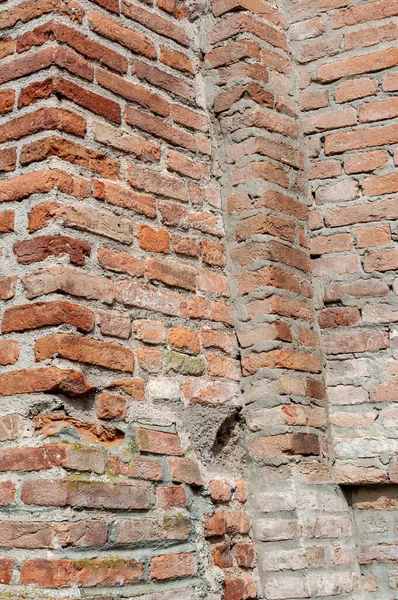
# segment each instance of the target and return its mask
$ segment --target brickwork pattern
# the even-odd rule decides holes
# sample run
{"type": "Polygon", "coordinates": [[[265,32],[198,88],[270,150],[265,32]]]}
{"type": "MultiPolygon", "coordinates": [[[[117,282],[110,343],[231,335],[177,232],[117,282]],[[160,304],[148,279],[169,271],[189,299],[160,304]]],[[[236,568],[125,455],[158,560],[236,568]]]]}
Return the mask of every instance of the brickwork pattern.
{"type": "Polygon", "coordinates": [[[332,598],[389,600],[397,586],[396,557],[397,410],[396,305],[398,258],[396,246],[398,137],[397,76],[398,3],[394,0],[215,0],[211,2],[167,0],[0,0],[0,203],[0,313],[0,598],[138,598],[148,600],[223,600],[332,598]]]}

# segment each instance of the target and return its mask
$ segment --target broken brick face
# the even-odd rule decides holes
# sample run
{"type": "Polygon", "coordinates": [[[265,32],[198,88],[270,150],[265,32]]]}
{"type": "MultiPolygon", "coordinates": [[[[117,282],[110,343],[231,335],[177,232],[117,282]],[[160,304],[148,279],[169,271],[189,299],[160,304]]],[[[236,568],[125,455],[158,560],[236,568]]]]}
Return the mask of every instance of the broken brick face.
{"type": "Polygon", "coordinates": [[[397,535],[393,511],[397,511],[398,335],[397,163],[398,5],[394,0],[300,0],[207,0],[198,4],[170,0],[4,0],[0,10],[0,254],[0,540],[0,583],[5,597],[70,599],[86,592],[98,599],[138,597],[143,600],[285,600],[329,597],[389,599],[397,587],[397,535]]]}

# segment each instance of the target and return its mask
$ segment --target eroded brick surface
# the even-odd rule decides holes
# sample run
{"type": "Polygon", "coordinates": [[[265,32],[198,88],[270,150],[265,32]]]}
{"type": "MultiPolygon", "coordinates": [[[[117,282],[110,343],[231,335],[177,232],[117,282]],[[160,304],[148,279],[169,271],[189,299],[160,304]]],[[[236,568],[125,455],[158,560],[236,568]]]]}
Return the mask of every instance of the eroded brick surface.
{"type": "Polygon", "coordinates": [[[397,8],[396,1],[300,0],[207,0],[201,3],[159,0],[5,0],[0,7],[0,203],[0,320],[0,472],[0,580],[6,597],[76,597],[76,589],[99,598],[139,596],[146,600],[283,600],[331,597],[389,599],[397,585],[393,512],[396,508],[397,396],[398,251],[396,247],[398,137],[397,8]],[[339,485],[357,486],[345,496],[339,485]],[[358,486],[375,485],[375,493],[358,486]]]}

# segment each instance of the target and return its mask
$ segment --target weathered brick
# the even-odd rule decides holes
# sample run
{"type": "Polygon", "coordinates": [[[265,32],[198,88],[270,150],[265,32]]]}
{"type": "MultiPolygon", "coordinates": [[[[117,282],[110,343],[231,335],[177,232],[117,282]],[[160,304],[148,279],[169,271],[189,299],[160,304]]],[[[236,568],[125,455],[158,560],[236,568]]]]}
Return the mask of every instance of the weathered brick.
{"type": "Polygon", "coordinates": [[[22,331],[55,325],[68,324],[73,326],[82,331],[87,332],[92,330],[94,326],[94,316],[91,310],[82,306],[63,301],[54,301],[52,302],[42,302],[12,307],[7,309],[4,313],[2,324],[2,333],[9,333],[15,331],[22,331]]]}
{"type": "Polygon", "coordinates": [[[17,117],[6,124],[0,125],[0,142],[4,142],[12,140],[17,140],[27,135],[37,133],[41,131],[56,129],[56,130],[73,134],[83,138],[86,131],[86,123],[84,118],[77,114],[65,109],[59,108],[42,108],[27,115],[17,117]]]}
{"type": "Polygon", "coordinates": [[[73,361],[77,361],[103,367],[132,373],[134,369],[134,355],[132,351],[120,344],[103,342],[92,339],[70,334],[55,334],[38,339],[35,344],[35,355],[37,362],[55,356],[59,356],[73,361]]]}
{"type": "Polygon", "coordinates": [[[56,367],[47,367],[49,368],[27,369],[0,374],[0,380],[1,384],[0,393],[1,396],[8,396],[16,394],[20,394],[40,392],[60,392],[66,395],[75,396],[84,395],[91,391],[92,387],[80,372],[72,370],[62,370],[56,367]]]}
{"type": "Polygon", "coordinates": [[[125,57],[111,49],[89,38],[81,32],[62,24],[49,21],[51,22],[40,25],[32,31],[27,32],[18,38],[17,43],[17,48],[18,52],[24,52],[35,46],[41,45],[49,40],[54,40],[68,45],[91,60],[96,60],[121,73],[127,72],[127,60],[125,57]]]}
{"type": "Polygon", "coordinates": [[[55,156],[71,163],[76,164],[91,170],[109,179],[117,179],[119,175],[120,166],[117,160],[107,158],[107,156],[99,152],[86,148],[81,145],[66,139],[55,137],[49,137],[25,145],[21,153],[20,160],[22,164],[29,164],[32,162],[43,160],[52,156],[55,156]]]}
{"type": "Polygon", "coordinates": [[[107,270],[128,274],[134,276],[142,276],[144,273],[145,267],[143,262],[126,252],[117,252],[105,247],[100,247],[98,251],[98,261],[101,267],[107,270]]]}
{"type": "Polygon", "coordinates": [[[22,241],[15,243],[13,247],[14,253],[17,257],[18,262],[24,264],[30,264],[43,261],[50,256],[58,256],[64,254],[69,255],[70,263],[78,265],[84,265],[87,256],[90,256],[91,249],[88,243],[66,236],[57,236],[45,235],[22,241]]]}
{"type": "Polygon", "coordinates": [[[76,481],[72,487],[67,480],[38,479],[24,482],[21,498],[24,503],[39,506],[71,506],[85,508],[130,510],[148,509],[151,503],[152,495],[152,487],[148,482],[122,483],[109,483],[76,481]]]}
{"type": "Polygon", "coordinates": [[[151,579],[162,580],[172,579],[196,575],[198,568],[196,553],[186,553],[184,554],[168,554],[154,557],[151,562],[151,579]]]}
{"type": "Polygon", "coordinates": [[[355,79],[342,82],[337,85],[335,91],[335,99],[337,103],[343,103],[376,94],[378,89],[378,85],[376,80],[368,77],[362,77],[364,78],[355,79]]]}
{"type": "Polygon", "coordinates": [[[94,558],[87,563],[74,559],[32,559],[26,560],[22,563],[20,572],[22,584],[35,584],[40,587],[59,588],[64,588],[74,584],[83,587],[87,587],[120,585],[121,580],[127,583],[134,583],[141,579],[144,567],[141,563],[131,558],[94,558]]]}
{"type": "Polygon", "coordinates": [[[141,452],[145,452],[158,454],[173,455],[179,456],[182,455],[179,440],[177,435],[170,433],[143,428],[138,428],[135,430],[136,436],[136,442],[141,452]]]}
{"type": "Polygon", "coordinates": [[[103,36],[124,46],[137,53],[145,56],[149,58],[156,58],[156,49],[153,40],[148,36],[133,30],[104,15],[94,12],[90,12],[88,16],[89,27],[98,34],[103,36]]]}
{"type": "Polygon", "coordinates": [[[103,393],[97,396],[95,405],[98,418],[108,420],[118,418],[124,419],[126,415],[126,400],[122,397],[115,394],[103,393]]]}
{"type": "Polygon", "coordinates": [[[129,18],[143,25],[149,29],[159,34],[171,39],[184,46],[188,46],[188,38],[184,30],[179,26],[168,19],[156,13],[154,13],[140,6],[135,5],[129,0],[122,0],[122,13],[129,18]]]}

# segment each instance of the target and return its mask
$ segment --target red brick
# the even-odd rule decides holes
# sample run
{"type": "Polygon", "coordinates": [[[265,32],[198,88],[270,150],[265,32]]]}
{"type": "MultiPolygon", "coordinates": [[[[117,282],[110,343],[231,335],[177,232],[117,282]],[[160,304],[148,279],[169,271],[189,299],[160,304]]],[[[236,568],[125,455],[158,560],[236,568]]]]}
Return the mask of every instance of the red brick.
{"type": "Polygon", "coordinates": [[[106,16],[95,12],[90,12],[88,16],[89,27],[96,33],[124,46],[136,53],[143,55],[149,58],[156,58],[156,48],[154,43],[150,37],[125,26],[106,16]]]}
{"type": "Polygon", "coordinates": [[[119,418],[124,419],[126,415],[126,400],[122,397],[116,394],[102,393],[97,396],[95,405],[97,417],[101,419],[110,420],[119,418]]]}
{"type": "Polygon", "coordinates": [[[324,256],[313,260],[313,276],[323,276],[351,274],[360,272],[360,260],[358,255],[354,254],[349,255],[331,256],[324,256]]]}
{"type": "Polygon", "coordinates": [[[163,63],[170,67],[191,75],[195,75],[195,72],[191,61],[187,55],[175,50],[169,49],[165,46],[161,44],[160,51],[159,60],[163,63]]]}
{"type": "Polygon", "coordinates": [[[3,540],[7,546],[15,548],[54,548],[58,545],[65,546],[87,547],[106,544],[108,536],[107,525],[104,521],[86,521],[82,520],[74,523],[40,522],[31,522],[25,523],[9,521],[0,522],[3,534],[3,540]]]}
{"type": "Polygon", "coordinates": [[[166,340],[166,330],[162,322],[158,321],[150,320],[134,320],[134,330],[136,338],[146,343],[153,344],[164,344],[166,340]]]}
{"type": "Polygon", "coordinates": [[[239,566],[246,568],[254,568],[256,564],[255,549],[255,545],[252,543],[239,543],[234,546],[233,551],[237,559],[239,566]]]}
{"type": "Polygon", "coordinates": [[[57,356],[71,360],[108,368],[132,373],[134,369],[134,356],[131,350],[119,344],[103,342],[92,339],[70,334],[55,334],[38,339],[35,344],[35,356],[37,361],[43,360],[57,356]]]}
{"type": "Polygon", "coordinates": [[[144,273],[144,262],[127,253],[123,252],[116,252],[110,249],[101,246],[98,251],[98,260],[101,267],[105,269],[121,273],[125,273],[134,276],[142,276],[144,273]]]}
{"type": "Polygon", "coordinates": [[[189,101],[193,101],[195,98],[195,90],[191,84],[160,69],[138,60],[133,60],[131,66],[132,74],[148,83],[189,101]]]}
{"type": "Polygon", "coordinates": [[[372,27],[368,27],[362,30],[346,33],[344,39],[344,46],[346,50],[357,48],[366,47],[381,43],[381,42],[393,40],[397,39],[398,35],[398,26],[394,23],[390,22],[379,26],[372,27]]]}
{"type": "Polygon", "coordinates": [[[278,237],[285,240],[290,241],[294,241],[296,227],[293,221],[274,215],[261,215],[261,214],[241,220],[235,229],[235,233],[237,241],[241,241],[258,234],[265,234],[278,237]]]}
{"type": "Polygon", "coordinates": [[[216,16],[220,16],[226,12],[245,9],[255,14],[264,16],[265,20],[269,21],[277,26],[281,26],[285,25],[285,21],[284,17],[278,9],[261,0],[256,0],[255,2],[246,0],[215,0],[212,6],[213,14],[216,16]]]}
{"type": "Polygon", "coordinates": [[[198,569],[197,558],[196,553],[186,553],[182,554],[169,554],[157,556],[154,557],[151,562],[151,579],[164,580],[192,576],[196,574],[198,569]]]}
{"type": "Polygon", "coordinates": [[[371,102],[365,103],[360,106],[359,113],[360,122],[368,122],[377,121],[385,119],[392,119],[398,115],[398,107],[397,98],[392,97],[387,100],[380,100],[375,102],[371,102]]]}
{"type": "Polygon", "coordinates": [[[35,584],[40,587],[63,588],[75,585],[82,587],[109,586],[118,585],[122,583],[135,583],[141,579],[145,567],[133,558],[96,558],[88,560],[54,559],[34,559],[26,560],[20,565],[21,584],[35,584]]]}
{"type": "Polygon", "coordinates": [[[244,165],[235,167],[233,175],[233,185],[237,185],[254,179],[263,179],[277,184],[284,188],[288,188],[288,178],[284,169],[273,164],[273,163],[266,161],[268,162],[258,162],[248,163],[244,165]]]}
{"type": "Polygon", "coordinates": [[[136,443],[140,451],[143,452],[176,456],[181,456],[182,454],[179,440],[177,435],[170,433],[143,428],[135,428],[136,438],[136,443]]]}
{"type": "Polygon", "coordinates": [[[357,129],[354,131],[350,131],[328,135],[325,140],[325,154],[335,154],[344,152],[350,150],[362,149],[396,143],[398,139],[398,126],[394,124],[362,129],[357,129]]]}
{"type": "Polygon", "coordinates": [[[12,340],[6,339],[8,340],[0,340],[0,365],[13,365],[18,361],[19,357],[19,342],[12,340]]]}
{"type": "Polygon", "coordinates": [[[343,41],[343,34],[338,33],[304,43],[297,42],[294,46],[294,56],[299,63],[304,64],[324,57],[333,55],[338,53],[343,41]]]}
{"type": "Polygon", "coordinates": [[[18,278],[13,276],[8,277],[0,277],[0,300],[8,300],[14,297],[15,295],[18,278]]]}
{"type": "Polygon", "coordinates": [[[132,186],[147,193],[152,193],[183,201],[187,201],[188,199],[187,190],[185,184],[182,180],[150,170],[137,165],[129,164],[127,172],[127,179],[132,186]]]}
{"type": "Polygon", "coordinates": [[[14,561],[15,560],[11,559],[2,558],[1,560],[0,558],[0,583],[3,584],[10,584],[13,574],[14,561]]]}
{"type": "Polygon", "coordinates": [[[150,373],[159,373],[163,368],[163,355],[161,351],[153,349],[143,348],[137,348],[137,359],[139,364],[139,368],[150,373]]]}
{"type": "Polygon", "coordinates": [[[76,481],[71,485],[68,479],[51,480],[47,479],[24,481],[21,495],[22,501],[26,504],[30,504],[38,506],[69,506],[85,508],[128,510],[141,510],[150,508],[152,497],[152,485],[146,482],[122,483],[111,483],[76,481]]]}
{"type": "MultiPolygon", "coordinates": [[[[130,101],[135,102],[142,107],[150,110],[161,116],[165,116],[169,115],[170,110],[168,102],[158,94],[152,92],[141,86],[131,82],[124,78],[114,74],[110,73],[106,70],[101,68],[96,68],[96,80],[99,85],[130,101]]],[[[149,114],[146,118],[150,124],[149,114]]],[[[146,130],[144,126],[139,128],[146,130]]]]}
{"type": "Polygon", "coordinates": [[[204,518],[205,526],[205,537],[207,538],[215,536],[220,536],[225,534],[226,530],[225,520],[224,516],[221,512],[217,512],[211,517],[205,515],[205,520],[204,518]]]}
{"type": "Polygon", "coordinates": [[[398,84],[397,73],[395,72],[391,72],[384,75],[384,76],[382,80],[382,87],[383,91],[387,92],[396,91],[398,88],[398,84]]]}
{"type": "Polygon", "coordinates": [[[49,21],[51,22],[40,25],[32,31],[27,32],[18,38],[17,43],[17,51],[22,52],[26,51],[35,46],[41,45],[49,40],[54,40],[62,44],[66,44],[91,60],[96,60],[121,73],[127,73],[127,59],[113,50],[89,38],[83,33],[62,24],[49,21]]]}
{"type": "Polygon", "coordinates": [[[363,228],[356,229],[357,244],[356,244],[358,248],[363,248],[385,244],[388,244],[391,240],[391,233],[389,224],[384,226],[363,228]]]}
{"type": "Polygon", "coordinates": [[[367,77],[362,77],[364,78],[355,79],[342,82],[337,85],[335,91],[335,99],[337,103],[342,103],[377,94],[378,86],[377,80],[367,77]]]}
{"type": "Polygon", "coordinates": [[[136,478],[154,481],[162,481],[162,463],[141,457],[132,457],[128,463],[122,461],[118,455],[113,455],[110,459],[109,463],[113,473],[120,475],[136,478]]]}
{"type": "Polygon", "coordinates": [[[16,140],[28,135],[51,129],[55,129],[83,137],[86,131],[86,124],[84,118],[68,110],[59,108],[42,108],[29,114],[14,118],[7,123],[0,126],[0,142],[4,142],[12,140],[16,140]]]}
{"type": "Polygon", "coordinates": [[[346,295],[351,295],[358,298],[375,297],[379,297],[386,296],[389,289],[387,284],[383,281],[379,279],[368,279],[366,280],[360,280],[350,283],[332,283],[328,292],[325,292],[325,298],[332,300],[340,300],[346,295]]]}
{"type": "Polygon", "coordinates": [[[144,224],[138,224],[136,229],[137,237],[138,238],[140,247],[147,251],[152,252],[168,254],[170,250],[170,234],[165,230],[156,230],[144,224]]]}
{"type": "Polygon", "coordinates": [[[0,233],[7,233],[13,231],[14,231],[14,225],[15,215],[14,211],[8,210],[0,212],[0,233]]]}
{"type": "Polygon", "coordinates": [[[320,311],[318,319],[319,325],[322,328],[331,328],[352,326],[358,323],[360,319],[360,313],[358,308],[347,306],[347,307],[324,309],[320,311]]]}
{"type": "Polygon", "coordinates": [[[352,236],[348,233],[333,234],[335,235],[326,236],[320,235],[322,236],[313,237],[310,242],[311,254],[313,256],[337,252],[351,251],[352,247],[352,236]]]}
{"type": "Polygon", "coordinates": [[[188,37],[184,30],[179,26],[168,19],[160,15],[143,8],[143,7],[134,4],[129,0],[122,0],[122,13],[127,17],[143,25],[149,29],[161,35],[171,39],[184,46],[188,46],[188,37]]]}
{"type": "Polygon", "coordinates": [[[0,113],[5,114],[12,111],[14,106],[15,98],[15,91],[12,89],[5,89],[0,91],[0,113]]]}
{"type": "Polygon", "coordinates": [[[303,120],[304,133],[309,133],[320,132],[338,128],[351,126],[357,124],[357,113],[355,109],[351,107],[347,108],[341,108],[334,110],[330,110],[326,112],[317,113],[313,115],[305,117],[303,120]]]}
{"type": "Polygon", "coordinates": [[[329,104],[328,96],[325,90],[312,89],[301,93],[300,96],[300,106],[303,111],[308,111],[327,107],[329,104]]]}
{"type": "Polygon", "coordinates": [[[200,347],[198,335],[193,331],[183,328],[172,328],[169,330],[168,339],[169,343],[172,347],[185,352],[196,354],[200,353],[200,347]]]}
{"type": "Polygon", "coordinates": [[[187,290],[196,291],[196,285],[197,273],[195,269],[181,265],[176,263],[158,259],[149,259],[146,263],[146,267],[145,272],[148,279],[160,281],[172,287],[179,287],[187,290]]]}
{"type": "Polygon", "coordinates": [[[175,127],[159,118],[126,105],[125,114],[126,122],[133,127],[137,127],[143,131],[174,145],[182,147],[192,151],[196,150],[197,146],[194,136],[181,129],[175,127]]]}
{"type": "Polygon", "coordinates": [[[344,157],[344,169],[347,174],[369,172],[384,167],[386,164],[388,156],[386,150],[377,150],[368,152],[351,154],[344,157]]]}
{"type": "MultiPolygon", "coordinates": [[[[120,125],[121,119],[121,110],[119,104],[100,95],[89,90],[83,88],[74,83],[61,78],[53,79],[52,88],[52,92],[59,97],[63,97],[90,111],[114,122],[120,125]]],[[[22,92],[19,98],[19,105],[26,103],[29,96],[29,88],[24,92],[22,92]]]]}
{"type": "Polygon", "coordinates": [[[211,480],[209,483],[210,492],[212,501],[216,503],[228,502],[231,498],[232,494],[230,484],[225,480],[211,480]]]}
{"type": "Polygon", "coordinates": [[[277,295],[272,295],[263,300],[252,299],[247,305],[247,312],[251,317],[260,314],[276,314],[287,317],[302,319],[309,322],[314,322],[314,311],[312,305],[305,301],[292,299],[277,295]]]}
{"type": "Polygon", "coordinates": [[[385,271],[396,270],[398,267],[398,250],[394,249],[383,249],[385,250],[380,250],[366,253],[364,257],[364,270],[367,272],[380,271],[384,272],[385,271]]]}
{"type": "Polygon", "coordinates": [[[395,0],[375,0],[377,1],[367,3],[366,5],[360,5],[349,8],[349,9],[336,12],[330,19],[330,24],[333,29],[340,28],[349,25],[354,25],[388,17],[394,16],[398,14],[398,6],[395,0]]]}
{"type": "Polygon", "coordinates": [[[121,314],[114,310],[108,311],[103,311],[101,310],[97,312],[97,321],[102,335],[120,338],[123,339],[129,339],[131,332],[131,323],[129,315],[121,314]]]}
{"type": "Polygon", "coordinates": [[[4,58],[9,55],[14,54],[16,45],[14,39],[10,38],[6,38],[0,41],[0,58],[4,58]]]}
{"type": "Polygon", "coordinates": [[[120,165],[118,161],[113,159],[107,158],[105,154],[86,148],[82,145],[76,143],[66,139],[55,137],[48,137],[26,144],[21,151],[20,160],[21,164],[25,165],[54,156],[67,161],[87,168],[109,179],[117,179],[119,176],[120,165]]]}
{"type": "Polygon", "coordinates": [[[195,486],[202,486],[203,482],[197,462],[189,459],[181,458],[175,458],[166,459],[169,466],[173,482],[184,483],[195,486]]]}
{"type": "Polygon", "coordinates": [[[1,84],[18,78],[26,76],[51,66],[53,62],[56,51],[54,47],[50,46],[26,56],[5,62],[0,68],[0,82],[1,84]]]}
{"type": "Polygon", "coordinates": [[[206,358],[207,364],[207,374],[214,377],[221,377],[237,381],[240,381],[241,370],[239,361],[230,358],[222,357],[218,355],[207,354],[206,358]]]}
{"type": "Polygon", "coordinates": [[[6,506],[10,504],[14,501],[16,494],[16,488],[14,483],[10,481],[2,481],[0,484],[0,506],[6,506]]]}
{"type": "Polygon", "coordinates": [[[8,148],[0,151],[0,171],[7,172],[14,171],[16,166],[16,160],[17,156],[15,148],[8,148]]]}
{"type": "Polygon", "coordinates": [[[126,153],[127,154],[134,154],[139,158],[146,161],[157,162],[160,160],[160,146],[147,140],[141,136],[130,134],[119,128],[116,128],[109,124],[97,121],[91,123],[91,129],[96,140],[106,145],[126,153]]]}
{"type": "Polygon", "coordinates": [[[121,207],[152,218],[156,217],[156,208],[153,199],[148,194],[141,194],[133,192],[129,189],[123,187],[109,182],[104,182],[93,179],[93,194],[95,198],[108,202],[113,205],[121,207]]]}
{"type": "Polygon", "coordinates": [[[328,83],[344,77],[352,76],[366,73],[375,72],[396,66],[398,63],[398,50],[395,48],[388,48],[388,49],[355,57],[340,61],[323,65],[318,68],[317,73],[317,78],[320,83],[328,83]]]}
{"type": "Polygon", "coordinates": [[[252,34],[275,47],[280,48],[286,51],[288,50],[285,34],[271,27],[266,23],[252,17],[251,15],[243,13],[228,17],[219,22],[214,26],[209,38],[210,44],[215,44],[225,40],[242,32],[246,34],[252,34]]]}
{"type": "Polygon", "coordinates": [[[208,130],[208,122],[207,118],[203,115],[188,108],[182,106],[176,105],[171,105],[171,116],[174,122],[184,126],[188,128],[205,132],[208,130]]]}
{"type": "Polygon", "coordinates": [[[125,380],[119,380],[109,383],[106,387],[110,388],[117,387],[121,389],[134,399],[134,400],[141,401],[144,399],[145,389],[145,385],[143,380],[137,379],[127,379],[125,380]]]}
{"type": "Polygon", "coordinates": [[[54,301],[52,302],[42,302],[12,307],[7,309],[4,313],[2,324],[2,333],[8,333],[14,331],[23,331],[48,326],[67,324],[71,325],[82,331],[88,332],[92,330],[94,326],[94,315],[90,309],[82,306],[63,301],[54,301]]]}
{"type": "Polygon", "coordinates": [[[171,150],[166,150],[166,165],[168,170],[179,174],[183,176],[187,176],[196,180],[202,181],[209,178],[208,168],[205,164],[192,160],[181,154],[171,150]]]}
{"type": "Polygon", "coordinates": [[[319,455],[320,449],[318,436],[314,434],[296,433],[289,433],[285,434],[255,438],[249,444],[249,452],[254,458],[261,459],[265,459],[271,456],[276,456],[284,454],[291,455],[319,455]]]}
{"type": "Polygon", "coordinates": [[[118,282],[116,286],[116,295],[118,302],[128,306],[133,306],[167,314],[173,316],[180,316],[182,308],[182,297],[178,293],[169,291],[155,286],[141,284],[137,282],[132,282],[127,280],[118,282]]]}
{"type": "Polygon", "coordinates": [[[388,200],[381,200],[370,203],[360,204],[353,206],[339,206],[338,208],[327,209],[325,221],[328,226],[335,227],[345,225],[370,222],[384,220],[396,219],[398,215],[398,207],[394,199],[388,200]]]}
{"type": "Polygon", "coordinates": [[[40,392],[59,392],[66,395],[75,396],[84,395],[91,391],[92,387],[80,372],[72,370],[62,370],[56,367],[47,367],[49,368],[30,369],[26,369],[4,373],[0,374],[0,396],[10,396],[16,394],[20,394],[40,392]]]}
{"type": "Polygon", "coordinates": [[[319,358],[306,352],[286,349],[277,349],[266,352],[262,352],[255,354],[244,355],[242,359],[243,374],[251,374],[255,373],[262,368],[270,368],[277,369],[281,368],[306,372],[317,373],[321,373],[321,368],[319,358]]]}
{"type": "Polygon", "coordinates": [[[165,487],[158,487],[156,491],[158,504],[158,507],[163,510],[169,510],[175,508],[185,508],[187,503],[185,491],[182,486],[169,486],[165,487]]]}
{"type": "Polygon", "coordinates": [[[57,187],[65,193],[70,194],[80,199],[87,197],[89,191],[86,187],[85,180],[70,175],[58,169],[36,171],[32,173],[26,173],[4,181],[0,181],[0,202],[15,200],[21,200],[35,193],[46,193],[57,187]]]}
{"type": "Polygon", "coordinates": [[[77,433],[82,441],[96,444],[106,447],[121,443],[124,439],[124,433],[114,427],[101,425],[97,423],[93,424],[60,414],[41,414],[33,418],[35,426],[35,431],[45,438],[54,436],[58,432],[63,429],[72,427],[77,433]]]}
{"type": "Polygon", "coordinates": [[[375,331],[359,331],[359,332],[347,334],[332,334],[323,336],[322,339],[324,349],[327,354],[337,354],[358,353],[383,349],[388,348],[389,344],[387,334],[375,331]]]}
{"type": "Polygon", "coordinates": [[[63,254],[69,255],[70,263],[78,265],[84,265],[86,257],[91,255],[91,249],[88,243],[67,236],[63,236],[48,235],[41,236],[15,243],[13,247],[14,254],[17,256],[17,261],[22,264],[30,264],[43,261],[50,256],[59,256],[63,254]]]}

